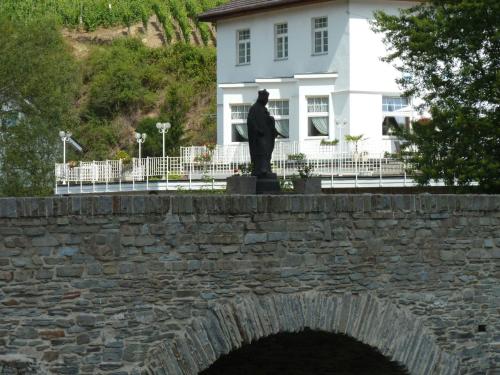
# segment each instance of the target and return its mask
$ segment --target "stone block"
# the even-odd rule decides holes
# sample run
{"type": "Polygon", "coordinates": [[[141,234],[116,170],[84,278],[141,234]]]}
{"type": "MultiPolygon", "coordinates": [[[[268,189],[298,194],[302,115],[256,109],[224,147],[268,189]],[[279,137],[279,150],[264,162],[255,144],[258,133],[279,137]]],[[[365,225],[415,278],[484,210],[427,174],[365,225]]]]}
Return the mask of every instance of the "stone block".
{"type": "Polygon", "coordinates": [[[135,238],[135,246],[150,246],[155,244],[157,240],[157,237],[152,236],[140,235],[135,238]]]}
{"type": "Polygon", "coordinates": [[[94,202],[94,213],[97,215],[109,215],[113,213],[113,197],[109,196],[101,196],[96,198],[94,202]]]}
{"type": "Polygon", "coordinates": [[[299,194],[321,194],[321,177],[312,177],[305,179],[294,179],[293,182],[294,193],[299,194]]]}
{"type": "Polygon", "coordinates": [[[17,207],[17,202],[16,198],[0,198],[0,218],[15,218],[18,216],[17,207]]]}
{"type": "Polygon", "coordinates": [[[19,327],[15,332],[15,336],[20,339],[36,339],[39,337],[38,332],[35,328],[31,327],[19,327]]]}
{"type": "Polygon", "coordinates": [[[256,194],[257,178],[254,176],[232,176],[226,179],[227,186],[226,189],[227,194],[250,195],[256,194]]]}
{"type": "Polygon", "coordinates": [[[104,362],[119,362],[122,360],[123,354],[123,350],[119,348],[105,348],[102,353],[102,357],[104,362]]]}
{"type": "Polygon", "coordinates": [[[70,257],[75,255],[79,253],[79,249],[76,247],[70,247],[64,246],[66,247],[61,247],[58,251],[58,255],[61,256],[66,256],[70,257]]]}
{"type": "Polygon", "coordinates": [[[151,254],[168,253],[169,251],[169,247],[165,246],[146,246],[143,250],[143,254],[151,254]]]}
{"type": "Polygon", "coordinates": [[[249,244],[262,243],[267,241],[267,233],[247,233],[244,238],[244,244],[249,244]]]}
{"type": "Polygon", "coordinates": [[[59,277],[81,277],[84,269],[83,266],[69,266],[71,265],[66,266],[56,267],[56,276],[59,277]]]}
{"type": "Polygon", "coordinates": [[[45,236],[39,237],[34,237],[32,240],[32,246],[37,247],[51,247],[58,246],[60,243],[54,236],[50,234],[46,234],[45,236]]]}
{"type": "Polygon", "coordinates": [[[51,362],[56,361],[59,357],[59,352],[51,350],[50,350],[43,352],[42,360],[46,362],[51,362]]]}
{"type": "Polygon", "coordinates": [[[102,265],[99,263],[92,263],[87,265],[87,271],[88,275],[93,275],[93,276],[97,275],[101,275],[103,272],[102,265]]]}
{"type": "Polygon", "coordinates": [[[50,339],[65,337],[65,332],[62,330],[47,330],[45,331],[40,331],[39,336],[40,334],[40,337],[47,340],[52,340],[50,339]]]}
{"type": "Polygon", "coordinates": [[[35,277],[39,280],[51,280],[54,275],[54,271],[49,269],[44,268],[40,270],[39,270],[36,272],[35,277]]]}
{"type": "Polygon", "coordinates": [[[91,327],[95,326],[96,322],[96,317],[92,315],[78,315],[76,319],[76,323],[80,326],[85,327],[91,327]]]}
{"type": "Polygon", "coordinates": [[[265,194],[267,195],[280,193],[281,189],[280,187],[279,180],[276,178],[258,178],[256,182],[256,193],[259,194],[265,194]]]}

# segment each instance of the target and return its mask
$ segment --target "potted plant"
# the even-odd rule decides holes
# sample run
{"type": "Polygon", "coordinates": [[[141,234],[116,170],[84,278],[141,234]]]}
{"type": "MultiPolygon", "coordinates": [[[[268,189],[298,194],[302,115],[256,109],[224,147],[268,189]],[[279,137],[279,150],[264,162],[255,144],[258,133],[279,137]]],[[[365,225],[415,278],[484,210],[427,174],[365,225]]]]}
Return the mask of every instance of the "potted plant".
{"type": "Polygon", "coordinates": [[[114,158],[122,161],[122,173],[128,172],[132,170],[132,158],[126,151],[122,150],[119,150],[115,153],[114,158]]]}
{"type": "Polygon", "coordinates": [[[320,145],[323,146],[336,146],[339,142],[339,140],[337,139],[330,140],[322,139],[320,145]]]}
{"type": "Polygon", "coordinates": [[[73,168],[77,167],[78,163],[77,161],[71,160],[69,162],[68,160],[68,164],[67,162],[69,168],[73,168]]]}
{"type": "Polygon", "coordinates": [[[227,182],[226,192],[229,194],[240,194],[244,195],[249,194],[256,194],[256,190],[257,178],[254,176],[252,176],[253,166],[252,164],[240,164],[236,170],[234,171],[234,175],[227,178],[226,182],[227,182]]]}
{"type": "Polygon", "coordinates": [[[357,162],[359,159],[359,154],[358,149],[359,143],[360,141],[364,141],[363,134],[359,135],[347,135],[345,136],[345,140],[349,143],[354,143],[355,151],[354,149],[353,155],[353,159],[357,162]]]}
{"type": "Polygon", "coordinates": [[[292,159],[297,162],[297,166],[298,176],[292,179],[295,194],[321,194],[321,177],[313,175],[314,167],[306,163],[305,156],[304,154],[299,154],[303,157],[292,159]]]}

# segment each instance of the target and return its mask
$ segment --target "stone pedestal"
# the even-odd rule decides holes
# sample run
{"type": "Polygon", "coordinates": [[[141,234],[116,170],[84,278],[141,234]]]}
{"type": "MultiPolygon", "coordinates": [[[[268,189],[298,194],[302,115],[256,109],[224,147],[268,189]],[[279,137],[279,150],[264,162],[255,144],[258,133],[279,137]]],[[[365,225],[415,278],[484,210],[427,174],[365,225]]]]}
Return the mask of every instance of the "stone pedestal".
{"type": "Polygon", "coordinates": [[[276,174],[273,173],[263,178],[257,178],[256,190],[257,194],[276,194],[281,192],[279,181],[276,174]]]}
{"type": "Polygon", "coordinates": [[[227,185],[226,190],[227,194],[250,195],[256,194],[257,177],[253,176],[231,176],[226,179],[227,185]]]}
{"type": "Polygon", "coordinates": [[[293,180],[294,192],[298,194],[321,194],[321,177],[311,177],[306,179],[297,179],[293,180]]]}

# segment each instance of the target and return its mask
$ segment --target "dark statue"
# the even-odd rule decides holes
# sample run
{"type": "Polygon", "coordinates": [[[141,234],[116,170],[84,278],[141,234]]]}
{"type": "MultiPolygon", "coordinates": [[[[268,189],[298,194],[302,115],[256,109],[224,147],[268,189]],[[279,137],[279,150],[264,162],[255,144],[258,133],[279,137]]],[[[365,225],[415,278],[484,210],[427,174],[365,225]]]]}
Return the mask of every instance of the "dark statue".
{"type": "Polygon", "coordinates": [[[253,175],[259,178],[276,178],[276,176],[271,170],[271,159],[275,144],[275,139],[278,134],[275,125],[275,119],[269,113],[266,107],[270,93],[265,90],[258,91],[258,98],[255,104],[250,108],[247,120],[249,146],[251,159],[253,166],[253,175]]]}

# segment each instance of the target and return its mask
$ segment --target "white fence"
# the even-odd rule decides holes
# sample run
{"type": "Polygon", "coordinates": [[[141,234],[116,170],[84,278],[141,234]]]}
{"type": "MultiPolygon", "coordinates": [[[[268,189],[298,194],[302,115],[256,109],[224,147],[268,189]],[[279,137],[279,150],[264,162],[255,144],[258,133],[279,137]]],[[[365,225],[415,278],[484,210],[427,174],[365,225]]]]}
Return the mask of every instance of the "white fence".
{"type": "MultiPolygon", "coordinates": [[[[186,163],[193,162],[209,155],[215,164],[220,164],[231,163],[236,165],[250,162],[250,156],[248,143],[242,143],[234,145],[215,145],[213,149],[203,146],[180,147],[182,163],[186,163]]],[[[272,159],[273,161],[286,159],[288,155],[298,153],[299,147],[297,142],[285,142],[277,141],[273,152],[272,159]]]]}
{"type": "MultiPolygon", "coordinates": [[[[68,164],[56,164],[55,169],[56,185],[83,184],[104,184],[128,182],[157,181],[191,181],[195,180],[202,181],[222,180],[236,173],[242,165],[249,166],[250,159],[247,148],[236,146],[234,147],[222,147],[211,150],[200,147],[182,149],[182,157],[148,157],[140,159],[134,158],[129,164],[119,160],[80,162],[78,166],[72,166],[68,164]]],[[[300,161],[289,159],[290,155],[295,153],[296,149],[284,143],[278,143],[273,156],[273,170],[281,178],[286,179],[298,174],[298,168],[304,164],[313,167],[313,174],[326,178],[343,177],[378,177],[403,176],[405,172],[404,164],[399,161],[382,154],[363,152],[336,153],[333,146],[319,146],[316,157],[300,161]]]]}

